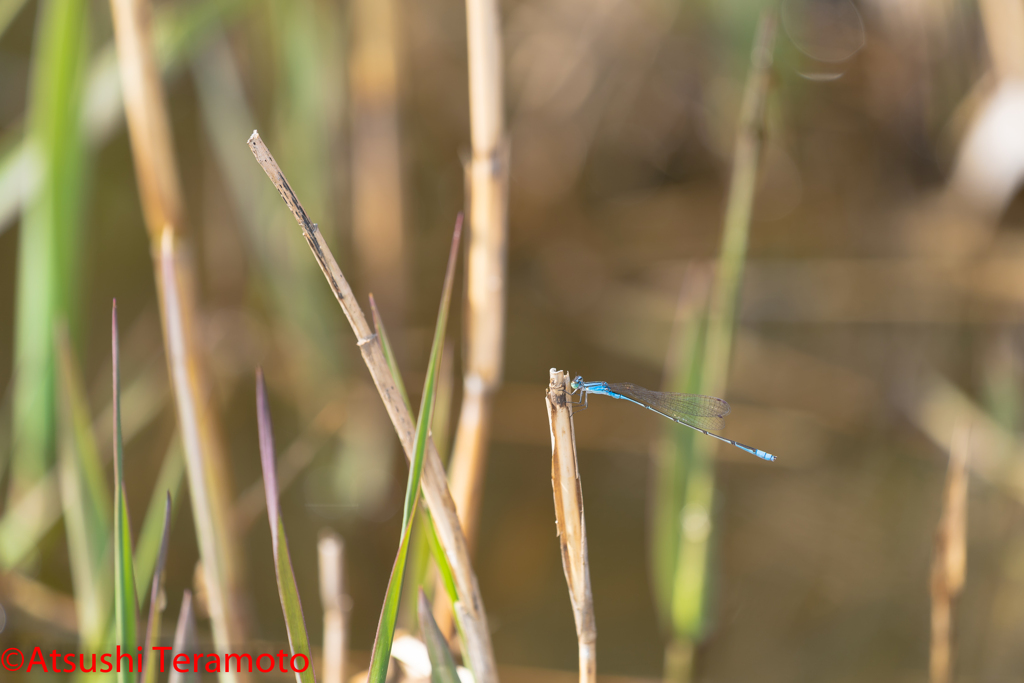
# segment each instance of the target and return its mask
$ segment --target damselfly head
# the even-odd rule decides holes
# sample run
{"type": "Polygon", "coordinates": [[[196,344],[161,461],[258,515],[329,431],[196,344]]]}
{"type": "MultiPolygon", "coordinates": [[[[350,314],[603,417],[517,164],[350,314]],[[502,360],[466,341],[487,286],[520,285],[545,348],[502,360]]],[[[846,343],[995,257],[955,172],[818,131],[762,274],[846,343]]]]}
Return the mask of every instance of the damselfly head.
{"type": "Polygon", "coordinates": [[[582,386],[583,380],[582,375],[578,375],[570,382],[570,387],[573,392],[579,391],[582,386]]]}

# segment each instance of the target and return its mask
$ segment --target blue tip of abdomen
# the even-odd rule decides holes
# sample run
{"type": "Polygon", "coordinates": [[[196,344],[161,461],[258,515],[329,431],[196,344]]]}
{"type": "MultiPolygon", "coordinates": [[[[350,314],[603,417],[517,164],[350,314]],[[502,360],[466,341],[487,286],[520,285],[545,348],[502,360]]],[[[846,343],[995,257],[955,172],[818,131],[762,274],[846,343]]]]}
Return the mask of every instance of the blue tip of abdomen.
{"type": "Polygon", "coordinates": [[[759,449],[755,449],[755,455],[760,458],[766,461],[772,462],[776,461],[776,456],[773,455],[763,450],[759,449]]]}

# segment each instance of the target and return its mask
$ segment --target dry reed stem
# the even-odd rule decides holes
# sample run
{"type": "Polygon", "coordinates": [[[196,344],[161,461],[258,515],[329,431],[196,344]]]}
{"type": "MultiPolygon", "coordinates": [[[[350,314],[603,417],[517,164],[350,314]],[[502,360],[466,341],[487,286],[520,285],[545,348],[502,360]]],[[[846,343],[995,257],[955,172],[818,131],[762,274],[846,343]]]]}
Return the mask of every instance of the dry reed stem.
{"type": "Polygon", "coordinates": [[[508,156],[504,117],[502,47],[499,6],[496,0],[466,0],[472,155],[465,168],[468,192],[469,246],[467,268],[466,361],[463,396],[450,469],[451,488],[463,529],[471,546],[474,542],[484,479],[492,397],[501,382],[505,329],[508,156]]]}
{"type": "Polygon", "coordinates": [[[165,321],[166,350],[177,402],[178,426],[185,455],[186,467],[206,590],[207,605],[213,628],[214,640],[218,648],[242,642],[237,618],[240,612],[229,603],[232,599],[228,570],[224,565],[225,555],[223,546],[233,535],[228,529],[223,511],[217,509],[217,498],[211,494],[211,476],[205,460],[207,453],[201,431],[203,422],[195,398],[202,395],[195,384],[194,358],[190,358],[189,341],[192,337],[185,318],[180,297],[181,285],[177,279],[178,269],[175,265],[174,231],[165,230],[162,237],[158,272],[161,277],[159,284],[165,321]]]}
{"type": "Polygon", "coordinates": [[[401,309],[405,292],[404,237],[398,102],[398,44],[395,0],[354,0],[351,4],[353,50],[350,62],[350,85],[352,105],[351,139],[352,169],[352,227],[356,261],[363,268],[368,286],[387,306],[401,309]]]}
{"type": "Polygon", "coordinates": [[[994,73],[998,79],[1024,79],[1024,4],[1014,0],[979,0],[978,5],[994,73]]]}
{"type": "MultiPolygon", "coordinates": [[[[209,381],[198,356],[195,341],[197,329],[192,268],[184,256],[179,241],[184,231],[184,212],[172,144],[168,112],[156,58],[151,27],[151,6],[148,0],[110,0],[121,83],[136,175],[155,268],[170,374],[174,386],[180,432],[182,436],[198,540],[205,570],[211,573],[206,582],[215,643],[224,652],[244,639],[238,590],[237,537],[231,530],[229,478],[208,392],[209,381]]],[[[235,680],[235,674],[221,673],[221,680],[235,680]]]]}
{"type": "Polygon", "coordinates": [[[551,369],[550,383],[546,396],[552,444],[552,479],[557,527],[564,570],[568,586],[578,637],[580,683],[594,683],[596,679],[596,627],[590,581],[582,492],[576,458],[574,429],[569,401],[570,393],[570,378],[562,371],[551,369]]]}
{"type": "Polygon", "coordinates": [[[177,173],[166,103],[155,53],[151,25],[152,8],[148,0],[110,0],[124,103],[141,202],[153,249],[158,248],[161,231],[167,228],[180,232],[183,227],[183,209],[182,194],[177,173]]]}
{"type": "Polygon", "coordinates": [[[929,683],[948,683],[952,677],[952,620],[953,604],[963,588],[966,572],[966,527],[968,479],[967,470],[970,448],[970,429],[966,421],[960,419],[954,427],[947,476],[944,490],[942,511],[935,539],[935,551],[931,573],[931,641],[929,671],[929,683]]]}
{"type": "Polygon", "coordinates": [[[324,616],[323,653],[323,663],[321,669],[324,683],[345,683],[345,659],[347,644],[347,598],[344,591],[344,545],[341,537],[329,529],[321,530],[318,543],[319,577],[320,593],[324,616]]]}
{"type": "MultiPolygon", "coordinates": [[[[254,155],[283,198],[302,229],[305,238],[354,332],[365,363],[388,412],[407,457],[412,458],[415,439],[415,424],[401,396],[384,355],[379,338],[372,331],[349,285],[316,225],[311,222],[273,156],[255,130],[247,142],[254,155]]],[[[482,651],[482,659],[471,663],[479,683],[489,683],[498,680],[484,608],[477,581],[470,562],[468,549],[447,484],[446,475],[432,440],[427,440],[421,486],[423,495],[433,519],[439,540],[451,565],[458,594],[465,604],[468,620],[461,623],[464,631],[477,630],[476,636],[487,645],[482,651]]]]}

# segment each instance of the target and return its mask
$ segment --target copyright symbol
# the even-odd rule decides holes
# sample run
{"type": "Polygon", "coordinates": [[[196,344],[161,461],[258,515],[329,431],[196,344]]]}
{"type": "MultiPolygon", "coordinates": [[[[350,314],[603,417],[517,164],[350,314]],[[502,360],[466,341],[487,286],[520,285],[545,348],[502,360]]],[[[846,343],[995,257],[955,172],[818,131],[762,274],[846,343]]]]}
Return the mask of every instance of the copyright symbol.
{"type": "Polygon", "coordinates": [[[15,672],[19,671],[23,665],[23,654],[18,648],[12,647],[4,651],[0,659],[0,663],[7,671],[15,672]]]}

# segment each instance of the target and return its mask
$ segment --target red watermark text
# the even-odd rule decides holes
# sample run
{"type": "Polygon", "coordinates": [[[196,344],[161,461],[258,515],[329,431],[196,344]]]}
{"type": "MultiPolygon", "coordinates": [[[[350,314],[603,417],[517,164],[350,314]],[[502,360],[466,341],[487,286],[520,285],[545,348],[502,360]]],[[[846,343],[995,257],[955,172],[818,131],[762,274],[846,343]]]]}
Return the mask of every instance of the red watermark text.
{"type": "MultiPolygon", "coordinates": [[[[282,649],[276,655],[265,653],[254,655],[247,653],[174,653],[171,646],[152,647],[152,664],[159,673],[174,671],[179,673],[258,672],[267,673],[278,671],[282,673],[305,672],[310,665],[307,656],[301,653],[290,655],[282,649]]],[[[87,654],[53,651],[46,652],[40,647],[24,651],[15,647],[8,648],[0,654],[0,669],[11,672],[70,673],[81,672],[90,673],[131,672],[136,673],[142,670],[144,661],[143,648],[138,646],[136,654],[124,651],[118,645],[115,652],[87,654]]]]}

